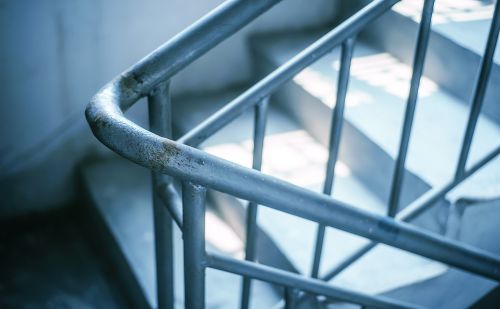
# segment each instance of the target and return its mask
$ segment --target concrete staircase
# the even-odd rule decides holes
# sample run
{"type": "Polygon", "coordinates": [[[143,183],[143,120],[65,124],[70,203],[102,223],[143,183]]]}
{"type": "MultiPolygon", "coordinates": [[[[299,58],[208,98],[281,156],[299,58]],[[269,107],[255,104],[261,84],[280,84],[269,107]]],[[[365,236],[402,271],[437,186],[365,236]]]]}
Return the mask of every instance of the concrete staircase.
{"type": "MultiPolygon", "coordinates": [[[[385,213],[394,161],[398,146],[410,76],[416,24],[410,16],[404,15],[397,9],[390,12],[360,37],[356,44],[346,105],[339,161],[335,173],[333,197],[361,208],[381,214],[385,213]],[[402,27],[387,26],[396,20],[402,27]]],[[[468,115],[468,104],[477,65],[466,59],[473,53],[477,59],[482,52],[448,37],[456,30],[447,32],[438,28],[433,33],[425,73],[420,90],[400,205],[404,207],[430,188],[444,183],[452,178],[468,115]],[[446,77],[435,63],[441,63],[447,54],[446,77]],[[461,78],[468,78],[469,89],[461,86],[461,78]],[[451,44],[445,55],[440,43],[451,44]]],[[[315,191],[321,191],[327,154],[326,146],[332,107],[335,103],[335,88],[339,63],[339,48],[303,71],[272,96],[263,155],[263,172],[315,191]]],[[[102,244],[116,249],[110,257],[120,265],[123,276],[137,296],[137,304],[143,307],[155,307],[155,283],[150,177],[146,170],[115,157],[106,160],[89,162],[82,166],[82,179],[89,197],[89,211],[102,228],[101,232],[108,235],[102,244]]],[[[496,287],[496,283],[390,247],[380,245],[332,280],[332,284],[374,294],[382,293],[428,307],[464,308],[474,304],[496,287]]],[[[500,187],[500,158],[497,158],[438,203],[436,207],[412,223],[437,233],[447,233],[448,210],[465,198],[480,202],[468,203],[459,214],[462,225],[453,235],[466,242],[500,254],[500,248],[494,237],[500,230],[498,222],[500,187]]],[[[260,206],[258,218],[259,227],[258,254],[261,263],[308,275],[311,271],[316,224],[260,206]]],[[[243,258],[245,202],[215,191],[209,191],[210,210],[207,214],[207,240],[211,249],[239,258],[243,258]]],[[[256,36],[249,41],[256,69],[255,76],[260,77],[278,67],[325,32],[320,31],[256,36]]],[[[210,153],[245,166],[251,167],[253,116],[249,110],[200,146],[210,153]]],[[[245,89],[228,89],[219,93],[175,98],[173,114],[175,133],[179,137],[235,97],[245,89]]],[[[478,160],[500,144],[500,109],[494,100],[496,88],[490,86],[483,114],[480,118],[472,146],[469,164],[478,160]]],[[[235,308],[239,305],[240,277],[210,270],[207,274],[207,308],[235,308]]],[[[368,243],[366,239],[328,228],[320,274],[325,273],[362,245],[368,243]]],[[[279,307],[282,291],[279,287],[255,281],[251,303],[253,308],[279,307]]],[[[183,307],[181,234],[176,230],[177,307],[183,307]]],[[[495,66],[491,82],[495,83],[497,71],[495,66]]]]}

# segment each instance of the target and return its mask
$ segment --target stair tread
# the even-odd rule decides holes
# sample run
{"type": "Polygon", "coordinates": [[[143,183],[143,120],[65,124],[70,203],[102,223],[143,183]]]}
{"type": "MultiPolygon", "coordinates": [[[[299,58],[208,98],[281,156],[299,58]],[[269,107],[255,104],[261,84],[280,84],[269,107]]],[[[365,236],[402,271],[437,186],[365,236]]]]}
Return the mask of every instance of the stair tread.
{"type": "MultiPolygon", "coordinates": [[[[263,163],[263,172],[317,192],[321,191],[327,154],[327,149],[313,138],[280,109],[271,104],[268,116],[268,127],[264,144],[263,163]]],[[[371,287],[364,292],[380,293],[402,285],[424,280],[441,274],[446,270],[446,266],[399,250],[381,247],[367,254],[367,258],[357,264],[364,270],[374,275],[371,285],[362,285],[357,268],[344,272],[339,279],[341,284],[347,283],[354,287],[371,287]],[[377,269],[398,269],[389,275],[378,271],[377,269]],[[367,262],[373,264],[374,259],[381,259],[375,266],[366,266],[367,262]],[[400,264],[394,265],[393,260],[402,260],[400,264]],[[409,268],[416,272],[404,271],[409,268]]],[[[259,207],[258,223],[271,237],[300,273],[309,274],[311,270],[317,224],[313,222],[265,207],[259,207]]],[[[203,146],[206,151],[220,157],[248,167],[251,167],[252,151],[251,133],[253,126],[253,112],[247,112],[207,140],[203,146]]],[[[336,170],[333,196],[342,201],[366,210],[382,214],[386,207],[368,188],[351,173],[346,165],[339,161],[336,170]]],[[[368,242],[368,240],[333,228],[328,228],[325,239],[324,256],[320,272],[328,271],[341,262],[349,255],[368,242]]],[[[183,100],[175,117],[182,120],[180,131],[186,131],[205,118],[201,111],[214,112],[213,104],[220,104],[237,95],[237,90],[232,94],[211,98],[189,99],[183,100]],[[189,115],[194,106],[201,112],[194,116],[189,115]]],[[[244,207],[246,202],[240,201],[244,207]]]]}
{"type": "MultiPolygon", "coordinates": [[[[454,1],[437,1],[435,4],[432,22],[432,30],[481,56],[484,52],[488,34],[494,9],[494,1],[456,0],[454,1]]],[[[423,5],[423,0],[412,0],[410,1],[401,1],[393,7],[393,11],[410,18],[415,21],[419,21],[423,5]]],[[[496,48],[494,59],[495,63],[500,63],[500,49],[496,48]]]]}
{"type": "MultiPolygon", "coordinates": [[[[84,179],[89,188],[92,199],[99,213],[103,218],[125,256],[149,303],[155,308],[156,301],[153,218],[152,220],[150,174],[146,169],[118,157],[87,164],[83,168],[84,179]]],[[[206,303],[208,308],[236,308],[239,304],[241,278],[235,275],[207,268],[206,303]]],[[[242,243],[226,225],[211,212],[207,210],[206,221],[206,227],[207,249],[225,254],[230,254],[238,258],[242,258],[242,243]]],[[[183,289],[182,236],[180,230],[175,226],[174,231],[175,259],[176,308],[183,308],[183,289]]],[[[270,307],[278,302],[279,298],[274,291],[266,283],[258,282],[253,286],[260,297],[253,297],[252,307],[257,308],[270,307]]]]}
{"type": "MultiPolygon", "coordinates": [[[[356,43],[351,70],[351,76],[345,111],[345,119],[355,126],[394,158],[397,153],[411,71],[410,67],[389,54],[376,49],[361,40],[356,43]]],[[[421,84],[406,166],[409,170],[433,186],[447,182],[453,175],[468,116],[468,108],[456,98],[445,91],[428,78],[424,77],[421,84]]],[[[321,104],[332,107],[334,103],[340,48],[336,49],[296,76],[293,81],[305,90],[321,104]]],[[[256,49],[276,66],[284,63],[315,39],[320,36],[319,32],[278,36],[262,36],[255,40],[256,49]]],[[[500,127],[484,116],[480,116],[472,146],[468,165],[472,164],[500,145],[500,127]]],[[[494,163],[488,170],[494,181],[488,185],[500,193],[500,164],[494,163]]],[[[483,196],[481,186],[476,186],[475,190],[463,192],[468,195],[483,196]]]]}

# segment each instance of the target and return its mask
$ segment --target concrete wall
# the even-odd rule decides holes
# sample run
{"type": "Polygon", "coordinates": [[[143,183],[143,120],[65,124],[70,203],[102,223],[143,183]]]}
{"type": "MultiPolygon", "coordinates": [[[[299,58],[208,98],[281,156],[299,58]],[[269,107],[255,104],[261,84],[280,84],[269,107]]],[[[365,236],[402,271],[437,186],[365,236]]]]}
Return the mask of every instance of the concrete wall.
{"type": "MultiPolygon", "coordinates": [[[[74,166],[87,154],[99,151],[100,147],[90,134],[83,117],[84,107],[92,95],[109,80],[219,4],[222,0],[149,0],[145,1],[121,0],[0,0],[0,62],[2,66],[0,85],[2,96],[0,107],[0,215],[16,214],[66,203],[75,198],[74,166]]],[[[245,29],[219,46],[174,78],[173,94],[214,90],[233,84],[241,84],[251,79],[252,70],[245,38],[252,32],[290,31],[333,23],[339,10],[339,0],[291,0],[282,2],[245,29]]],[[[140,108],[133,112],[139,120],[144,121],[144,110],[140,108]]]]}

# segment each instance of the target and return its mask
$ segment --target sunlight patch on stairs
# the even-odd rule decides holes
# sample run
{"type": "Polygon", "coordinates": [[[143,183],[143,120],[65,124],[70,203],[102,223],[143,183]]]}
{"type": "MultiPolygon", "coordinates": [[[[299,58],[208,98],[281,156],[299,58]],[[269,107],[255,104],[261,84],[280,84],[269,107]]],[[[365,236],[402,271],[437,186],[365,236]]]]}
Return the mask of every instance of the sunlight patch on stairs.
{"type": "MultiPolygon", "coordinates": [[[[387,53],[378,53],[364,56],[357,56],[353,58],[351,66],[351,76],[371,86],[383,89],[384,91],[401,99],[406,99],[408,95],[412,71],[411,67],[403,63],[393,56],[387,53]]],[[[327,106],[333,107],[335,104],[336,83],[332,83],[331,78],[316,69],[311,68],[307,68],[294,77],[294,81],[308,92],[322,100],[327,106]]],[[[349,91],[347,95],[346,106],[350,107],[373,103],[375,98],[367,92],[355,91],[349,91]]],[[[439,90],[439,86],[435,82],[424,76],[421,80],[419,91],[419,98],[427,97],[439,90]]],[[[338,72],[340,65],[339,60],[335,60],[331,65],[338,72]]]]}
{"type": "MultiPolygon", "coordinates": [[[[441,0],[435,2],[434,12],[432,22],[434,24],[441,24],[453,22],[460,22],[481,20],[490,19],[492,18],[494,6],[494,1],[461,0],[441,0]]],[[[393,10],[400,14],[411,18],[419,23],[424,0],[408,0],[406,1],[402,1],[393,6],[393,10]]]]}
{"type": "MultiPolygon", "coordinates": [[[[304,130],[296,130],[288,132],[267,135],[264,142],[263,163],[262,171],[267,174],[271,175],[290,182],[296,185],[309,188],[313,188],[319,192],[324,175],[325,164],[328,157],[327,149],[322,146],[317,142],[304,130]]],[[[239,143],[230,143],[211,146],[204,149],[208,152],[221,158],[228,160],[246,167],[251,167],[253,140],[245,140],[239,143]]],[[[348,166],[341,161],[338,161],[336,166],[335,177],[347,177],[351,176],[351,172],[348,166]]]]}

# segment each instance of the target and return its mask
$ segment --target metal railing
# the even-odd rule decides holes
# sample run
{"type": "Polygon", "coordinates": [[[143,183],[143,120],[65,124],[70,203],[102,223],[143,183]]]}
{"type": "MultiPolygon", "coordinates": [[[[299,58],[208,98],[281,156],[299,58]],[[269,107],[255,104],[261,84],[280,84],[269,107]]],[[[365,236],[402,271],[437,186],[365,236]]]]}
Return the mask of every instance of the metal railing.
{"type": "Polygon", "coordinates": [[[433,0],[425,0],[416,49],[411,82],[399,152],[397,156],[387,217],[364,211],[330,197],[340,140],[340,133],[355,37],[366,25],[391,8],[398,0],[375,0],[298,54],[176,141],[172,141],[169,89],[169,81],[174,75],[213,47],[274,5],[280,0],[255,0],[251,1],[227,1],[105,86],[92,100],[86,110],[86,116],[94,134],[99,140],[120,155],[151,170],[153,179],[155,241],[157,273],[157,302],[159,308],[173,308],[174,301],[172,221],[180,227],[184,236],[184,262],[185,304],[187,308],[203,308],[205,296],[205,269],[209,267],[244,276],[241,307],[247,308],[249,304],[251,278],[273,283],[286,288],[285,299],[289,308],[297,301],[297,290],[315,295],[321,295],[337,300],[375,307],[415,307],[414,305],[377,295],[369,295],[329,285],[325,281],[334,277],[358,258],[381,242],[500,282],[500,258],[477,248],[419,229],[407,223],[421,214],[452,189],[500,153],[500,147],[468,169],[464,168],[488,80],[500,26],[497,2],[486,49],[479,74],[470,115],[455,178],[443,186],[431,190],[398,213],[398,203],[415,106],[429,37],[433,0]],[[323,194],[313,192],[259,172],[261,165],[269,95],[302,70],[339,45],[342,49],[337,95],[330,135],[329,157],[323,194]],[[266,266],[255,262],[256,220],[258,205],[272,208],[319,223],[312,276],[307,277],[266,266]],[[205,251],[204,225],[205,197],[207,187],[250,201],[247,213],[246,262],[205,251]],[[195,148],[209,137],[238,116],[251,108],[255,108],[253,169],[249,169],[213,156],[195,148]],[[318,278],[325,227],[333,227],[373,240],[323,277],[318,278]],[[143,129],[126,118],[122,113],[142,97],[148,97],[150,124],[150,131],[143,129]],[[177,192],[173,184],[174,179],[182,181],[182,198],[177,192]]]}

